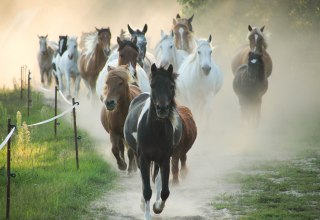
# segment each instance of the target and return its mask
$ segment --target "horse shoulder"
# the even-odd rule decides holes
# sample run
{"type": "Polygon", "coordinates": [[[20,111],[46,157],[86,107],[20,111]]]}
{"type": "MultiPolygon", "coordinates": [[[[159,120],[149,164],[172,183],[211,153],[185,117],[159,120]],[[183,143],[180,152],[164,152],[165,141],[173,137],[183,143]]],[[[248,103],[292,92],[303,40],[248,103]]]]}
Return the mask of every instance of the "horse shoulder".
{"type": "Polygon", "coordinates": [[[130,85],[129,87],[130,95],[130,100],[132,100],[140,94],[141,94],[141,91],[138,87],[134,85],[130,85]]]}

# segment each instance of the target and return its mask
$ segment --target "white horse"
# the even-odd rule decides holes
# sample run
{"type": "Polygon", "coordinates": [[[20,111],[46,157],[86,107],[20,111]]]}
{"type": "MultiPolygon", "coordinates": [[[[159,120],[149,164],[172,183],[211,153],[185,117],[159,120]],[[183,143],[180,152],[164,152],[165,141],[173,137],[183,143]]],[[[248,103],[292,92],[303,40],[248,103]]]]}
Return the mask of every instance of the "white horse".
{"type": "Polygon", "coordinates": [[[40,71],[42,85],[44,86],[45,82],[45,78],[46,78],[48,87],[51,83],[52,73],[52,61],[55,53],[58,48],[58,46],[55,42],[47,40],[48,35],[44,36],[38,36],[39,40],[39,44],[40,46],[37,57],[38,62],[40,71]]]}
{"type": "Polygon", "coordinates": [[[223,79],[223,75],[213,59],[212,55],[211,38],[211,34],[208,40],[197,40],[197,46],[193,53],[188,56],[179,68],[178,73],[179,74],[177,82],[177,96],[179,101],[191,108],[197,119],[207,119],[212,113],[213,103],[214,97],[222,87],[223,79]]]}
{"type": "Polygon", "coordinates": [[[63,75],[66,81],[66,90],[65,94],[69,100],[71,98],[70,89],[70,79],[72,78],[74,82],[74,97],[78,97],[80,86],[81,77],[78,68],[77,61],[78,63],[78,59],[77,38],[75,37],[70,37],[72,38],[68,38],[67,45],[67,49],[63,54],[56,64],[57,64],[57,71],[56,73],[58,78],[59,84],[59,89],[60,91],[64,91],[63,84],[63,75]]]}
{"type": "Polygon", "coordinates": [[[164,34],[163,30],[161,30],[161,39],[157,45],[156,44],[155,50],[156,58],[158,66],[161,66],[167,68],[171,63],[173,67],[173,72],[177,73],[178,70],[181,65],[185,59],[188,55],[187,51],[177,49],[174,44],[174,35],[172,31],[170,35],[168,35],[164,34]]]}

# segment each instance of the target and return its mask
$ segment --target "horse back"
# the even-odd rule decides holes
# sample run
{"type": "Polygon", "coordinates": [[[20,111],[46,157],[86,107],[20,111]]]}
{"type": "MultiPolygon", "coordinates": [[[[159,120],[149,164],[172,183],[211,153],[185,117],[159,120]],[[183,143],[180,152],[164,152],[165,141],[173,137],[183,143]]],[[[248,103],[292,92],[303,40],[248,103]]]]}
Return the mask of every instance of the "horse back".
{"type": "Polygon", "coordinates": [[[178,152],[184,154],[186,154],[190,148],[191,148],[195,141],[197,136],[197,127],[190,109],[184,106],[177,106],[177,111],[180,117],[182,125],[182,135],[180,140],[179,143],[174,151],[174,154],[178,152]]]}

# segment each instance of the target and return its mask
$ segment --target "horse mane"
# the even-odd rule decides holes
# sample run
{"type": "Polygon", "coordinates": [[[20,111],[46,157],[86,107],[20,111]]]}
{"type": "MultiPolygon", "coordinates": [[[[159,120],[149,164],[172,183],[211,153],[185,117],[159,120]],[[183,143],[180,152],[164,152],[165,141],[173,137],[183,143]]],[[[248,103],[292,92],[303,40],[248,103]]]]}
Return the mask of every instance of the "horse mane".
{"type": "Polygon", "coordinates": [[[115,78],[116,77],[120,78],[126,82],[124,83],[126,83],[130,84],[134,82],[133,78],[128,69],[128,66],[126,65],[121,65],[109,71],[106,80],[107,80],[111,78],[115,78]]]}
{"type": "Polygon", "coordinates": [[[84,52],[84,55],[88,55],[94,53],[96,46],[98,43],[98,35],[97,31],[91,31],[93,32],[82,33],[79,46],[84,52]]]}

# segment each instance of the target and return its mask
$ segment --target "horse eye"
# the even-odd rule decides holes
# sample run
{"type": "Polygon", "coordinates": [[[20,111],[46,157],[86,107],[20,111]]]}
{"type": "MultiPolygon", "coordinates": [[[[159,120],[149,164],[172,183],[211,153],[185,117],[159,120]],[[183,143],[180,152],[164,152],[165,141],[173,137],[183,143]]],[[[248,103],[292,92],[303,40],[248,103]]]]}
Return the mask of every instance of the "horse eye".
{"type": "Polygon", "coordinates": [[[210,54],[212,54],[212,51],[210,51],[210,54]]]}
{"type": "Polygon", "coordinates": [[[171,45],[170,48],[171,50],[173,47],[173,45],[171,45]]]}
{"type": "Polygon", "coordinates": [[[200,55],[200,51],[198,51],[199,56],[200,55]]]}
{"type": "Polygon", "coordinates": [[[119,86],[122,86],[123,84],[123,82],[119,82],[119,86]]]}
{"type": "Polygon", "coordinates": [[[174,90],[174,86],[172,84],[170,87],[170,90],[174,90]]]}

